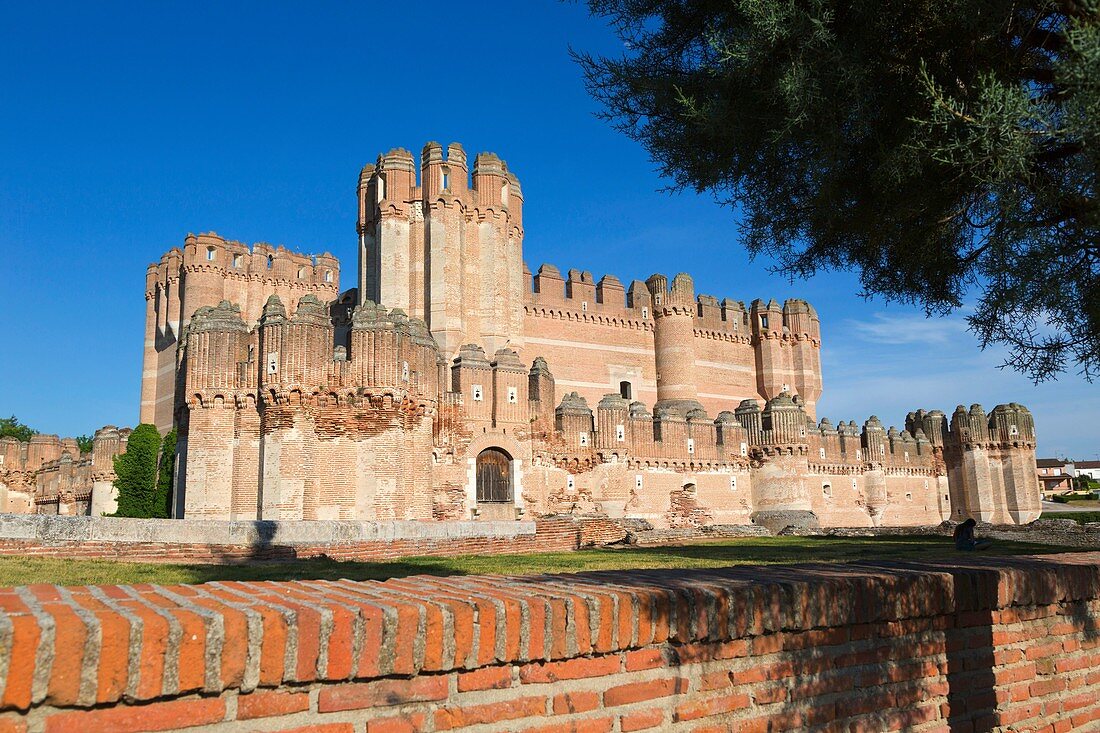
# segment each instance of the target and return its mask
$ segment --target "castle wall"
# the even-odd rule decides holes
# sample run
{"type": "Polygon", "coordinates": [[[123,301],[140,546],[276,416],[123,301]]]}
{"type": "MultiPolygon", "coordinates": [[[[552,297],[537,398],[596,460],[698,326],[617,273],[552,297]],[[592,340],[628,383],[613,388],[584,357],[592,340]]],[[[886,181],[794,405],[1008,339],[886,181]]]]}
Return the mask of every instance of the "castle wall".
{"type": "Polygon", "coordinates": [[[250,246],[209,233],[186,236],[182,250],[174,247],[148,268],[146,278],[146,318],[140,422],[155,424],[163,434],[172,428],[177,404],[178,340],[197,309],[227,300],[238,305],[247,324],[257,323],[268,297],[277,294],[293,314],[299,299],[306,294],[316,294],[323,301],[334,301],[339,293],[339,261],[328,253],[315,256],[298,253],[264,243],[250,246]]]}

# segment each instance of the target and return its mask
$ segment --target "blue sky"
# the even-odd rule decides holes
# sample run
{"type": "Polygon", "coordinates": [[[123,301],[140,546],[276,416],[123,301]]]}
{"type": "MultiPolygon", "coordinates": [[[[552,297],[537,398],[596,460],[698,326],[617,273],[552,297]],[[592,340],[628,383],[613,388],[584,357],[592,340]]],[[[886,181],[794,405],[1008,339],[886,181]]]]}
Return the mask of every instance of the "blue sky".
{"type": "Polygon", "coordinates": [[[309,252],[331,251],[341,259],[345,287],[353,285],[355,262],[355,185],[360,167],[393,146],[418,150],[427,140],[461,141],[469,153],[492,149],[507,160],[525,191],[525,258],[534,271],[542,261],[632,280],[656,272],[690,271],[700,292],[739,299],[805,297],[822,315],[825,389],[818,413],[835,421],[877,414],[888,424],[900,424],[910,409],[1018,401],[1036,413],[1042,454],[1061,453],[1092,459],[1100,452],[1093,423],[1100,412],[1100,390],[1073,376],[1039,386],[999,368],[1001,354],[980,351],[960,318],[927,320],[915,309],[860,299],[854,276],[836,273],[793,284],[769,272],[767,261],[750,262],[739,245],[735,216],[705,196],[667,194],[643,150],[599,120],[567,48],[618,53],[619,42],[581,6],[546,0],[516,2],[286,3],[3,3],[0,16],[0,415],[14,414],[43,432],[85,434],[106,423],[133,425],[137,418],[143,330],[145,266],[189,233],[212,230],[238,240],[280,243],[309,252]]]}

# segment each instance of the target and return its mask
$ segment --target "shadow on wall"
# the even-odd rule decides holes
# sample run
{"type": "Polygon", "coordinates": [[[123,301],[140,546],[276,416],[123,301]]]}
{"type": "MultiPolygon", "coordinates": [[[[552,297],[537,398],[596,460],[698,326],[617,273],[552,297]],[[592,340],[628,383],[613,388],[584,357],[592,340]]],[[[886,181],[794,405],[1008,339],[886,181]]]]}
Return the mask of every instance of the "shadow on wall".
{"type": "MultiPolygon", "coordinates": [[[[698,678],[705,693],[671,697],[670,706],[708,694],[709,716],[729,709],[728,719],[747,715],[765,715],[768,731],[812,729],[845,720],[868,730],[905,730],[937,719],[953,731],[983,731],[1031,717],[1069,718],[1069,710],[1031,699],[1027,680],[1059,685],[1063,644],[1050,635],[1064,636],[1067,655],[1081,638],[1095,642],[1100,636],[1100,625],[1088,606],[1100,583],[1095,568],[1070,566],[1068,577],[1078,570],[1092,575],[1078,587],[1041,559],[985,557],[969,566],[963,557],[958,563],[883,562],[874,564],[724,569],[705,571],[641,571],[631,575],[596,573],[571,576],[570,581],[599,594],[625,587],[650,597],[653,622],[668,627],[670,641],[662,646],[666,665],[671,671],[685,664],[704,665],[698,678]],[[1022,679],[1025,699],[1009,702],[1005,690],[1022,679]],[[729,686],[742,686],[743,703],[730,694],[729,686]]],[[[537,580],[555,584],[562,579],[548,576],[537,580]]]]}

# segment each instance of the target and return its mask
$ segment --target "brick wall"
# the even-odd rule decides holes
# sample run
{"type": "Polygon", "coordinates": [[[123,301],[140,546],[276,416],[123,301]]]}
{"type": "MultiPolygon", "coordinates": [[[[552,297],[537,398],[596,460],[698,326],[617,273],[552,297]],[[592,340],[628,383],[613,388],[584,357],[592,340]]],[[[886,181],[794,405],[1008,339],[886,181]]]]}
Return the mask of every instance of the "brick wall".
{"type": "Polygon", "coordinates": [[[881,564],[527,577],[410,578],[381,582],[210,583],[199,586],[61,587],[42,585],[0,591],[0,731],[94,732],[200,729],[214,733],[309,730],[342,733],[392,731],[773,731],[817,728],[852,731],[1096,730],[1100,715],[1100,553],[1008,559],[988,558],[949,565],[881,564]]]}

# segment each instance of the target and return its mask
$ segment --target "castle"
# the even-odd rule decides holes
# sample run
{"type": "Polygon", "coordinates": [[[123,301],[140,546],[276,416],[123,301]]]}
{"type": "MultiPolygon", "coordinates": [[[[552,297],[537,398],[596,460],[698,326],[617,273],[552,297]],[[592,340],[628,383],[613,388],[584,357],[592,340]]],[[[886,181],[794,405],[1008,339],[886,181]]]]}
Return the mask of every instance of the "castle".
{"type": "Polygon", "coordinates": [[[359,258],[356,287],[341,293],[339,263],[331,254],[303,255],[260,243],[251,247],[210,234],[192,235],[148,268],[141,421],[178,430],[175,516],[210,519],[392,520],[511,519],[558,513],[583,513],[646,519],[659,527],[749,523],[777,512],[832,526],[919,525],[972,516],[990,522],[1025,523],[1040,515],[1032,415],[1019,404],[999,405],[988,415],[979,407],[910,412],[901,431],[871,417],[862,424],[816,418],[822,389],[820,323],[815,309],[803,300],[741,302],[697,294],[688,274],[631,281],[543,265],[533,274],[523,262],[523,193],[518,179],[494,153],[478,154],[470,167],[461,145],[427,144],[417,162],[408,150],[393,149],[362,169],[357,186],[359,258]]]}

